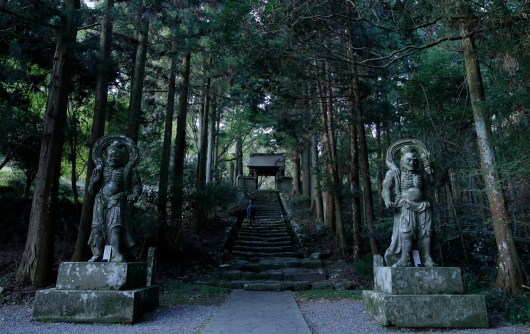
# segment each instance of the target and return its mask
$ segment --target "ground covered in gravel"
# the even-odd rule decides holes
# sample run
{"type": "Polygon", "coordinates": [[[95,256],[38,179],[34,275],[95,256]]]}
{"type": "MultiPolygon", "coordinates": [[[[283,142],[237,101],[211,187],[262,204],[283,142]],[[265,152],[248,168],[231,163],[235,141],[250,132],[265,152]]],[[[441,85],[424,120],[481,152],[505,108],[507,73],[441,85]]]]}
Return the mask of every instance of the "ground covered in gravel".
{"type": "Polygon", "coordinates": [[[96,333],[113,334],[143,334],[147,333],[158,334],[174,333],[185,334],[190,334],[199,333],[208,319],[212,317],[213,314],[218,307],[214,306],[179,305],[172,307],[159,307],[154,312],[147,314],[137,323],[132,325],[124,324],[85,324],[63,323],[36,322],[31,320],[31,307],[19,305],[0,307],[0,333],[7,334],[92,334],[96,333]]]}
{"type": "MultiPolygon", "coordinates": [[[[0,333],[11,334],[64,334],[68,333],[85,334],[100,333],[111,334],[168,333],[191,334],[198,334],[219,306],[180,305],[169,307],[160,307],[153,312],[144,316],[141,321],[133,325],[119,324],[82,324],[60,323],[43,323],[31,321],[31,306],[24,305],[0,306],[0,333]]],[[[406,332],[429,333],[433,332],[440,333],[498,334],[517,334],[530,333],[530,327],[520,325],[512,326],[497,316],[491,317],[490,322],[491,328],[485,329],[415,329],[385,328],[380,326],[363,312],[362,302],[354,300],[341,300],[337,301],[321,300],[299,301],[301,311],[313,334],[364,334],[406,332]]]]}
{"type": "Polygon", "coordinates": [[[440,333],[499,334],[517,334],[530,333],[530,327],[518,325],[512,326],[498,317],[490,317],[490,328],[486,329],[407,329],[391,327],[387,328],[382,327],[368,317],[363,311],[362,301],[344,300],[337,301],[319,300],[307,302],[299,302],[300,309],[313,334],[365,334],[403,332],[429,333],[433,332],[440,333]]]}

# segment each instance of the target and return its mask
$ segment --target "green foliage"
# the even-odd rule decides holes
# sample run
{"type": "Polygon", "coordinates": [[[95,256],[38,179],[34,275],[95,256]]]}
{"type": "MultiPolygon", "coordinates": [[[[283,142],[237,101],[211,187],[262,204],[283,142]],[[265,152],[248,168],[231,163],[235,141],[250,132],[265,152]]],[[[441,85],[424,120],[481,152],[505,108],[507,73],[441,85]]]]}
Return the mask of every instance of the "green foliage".
{"type": "Polygon", "coordinates": [[[354,262],[354,266],[357,274],[363,276],[371,276],[373,273],[373,258],[371,253],[363,255],[363,258],[354,262]]]}
{"type": "Polygon", "coordinates": [[[330,230],[329,223],[325,222],[320,222],[322,223],[317,224],[313,232],[316,236],[325,236],[331,239],[335,238],[334,237],[330,230]]]}
{"type": "Polygon", "coordinates": [[[8,167],[4,167],[4,168],[0,170],[0,187],[4,187],[8,189],[5,191],[13,189],[12,193],[17,195],[22,196],[24,189],[24,180],[18,175],[12,169],[8,167]]]}
{"type": "Polygon", "coordinates": [[[530,322],[530,293],[527,292],[519,296],[515,296],[505,291],[496,290],[486,293],[486,300],[488,309],[494,310],[502,314],[504,318],[512,324],[525,324],[530,322]]]}
{"type": "Polygon", "coordinates": [[[315,290],[311,290],[297,291],[293,292],[298,301],[299,300],[303,301],[322,300],[362,300],[362,292],[359,290],[344,290],[322,289],[315,290]]]}
{"type": "Polygon", "coordinates": [[[188,197],[189,204],[192,210],[192,222],[194,226],[201,228],[210,220],[214,220],[217,215],[218,210],[222,207],[225,207],[237,199],[237,193],[235,188],[226,183],[222,183],[218,184],[208,183],[204,187],[198,188],[192,193],[188,197]]]}
{"type": "Polygon", "coordinates": [[[178,281],[168,281],[161,284],[160,304],[164,306],[187,305],[220,306],[231,291],[231,289],[215,287],[204,285],[199,285],[189,284],[178,281]]]}

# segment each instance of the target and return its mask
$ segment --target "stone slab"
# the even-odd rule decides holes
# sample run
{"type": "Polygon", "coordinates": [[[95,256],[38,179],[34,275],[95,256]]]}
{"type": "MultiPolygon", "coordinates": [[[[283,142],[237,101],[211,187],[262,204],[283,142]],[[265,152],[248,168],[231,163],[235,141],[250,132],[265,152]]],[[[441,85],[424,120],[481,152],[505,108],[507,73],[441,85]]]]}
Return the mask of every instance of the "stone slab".
{"type": "Polygon", "coordinates": [[[159,305],[159,288],[157,285],[138,289],[122,291],[114,291],[58,290],[54,288],[45,290],[40,290],[36,292],[33,310],[33,320],[41,321],[64,322],[85,322],[108,323],[133,323],[139,320],[143,313],[147,312],[155,308],[159,305]]]}
{"type": "Polygon", "coordinates": [[[430,294],[459,294],[463,293],[463,288],[461,275],[461,271],[459,267],[407,267],[403,268],[383,267],[374,267],[374,290],[392,294],[419,294],[423,295],[430,294]]]}
{"type": "Polygon", "coordinates": [[[147,263],[141,262],[62,262],[59,268],[56,289],[61,290],[128,290],[146,286],[147,274],[147,263]]]}
{"type": "Polygon", "coordinates": [[[364,308],[368,315],[381,325],[385,326],[410,327],[408,328],[421,327],[466,328],[488,328],[488,322],[486,305],[484,296],[480,295],[393,295],[381,292],[369,290],[363,290],[363,300],[364,308]]]}
{"type": "Polygon", "coordinates": [[[225,334],[230,333],[269,334],[273,333],[290,334],[312,334],[298,307],[294,299],[291,291],[276,292],[258,291],[234,290],[228,297],[219,310],[217,310],[201,332],[203,334],[225,334]]]}
{"type": "Polygon", "coordinates": [[[244,284],[244,290],[255,291],[282,291],[282,284],[281,282],[273,283],[255,282],[252,282],[244,284]]]}

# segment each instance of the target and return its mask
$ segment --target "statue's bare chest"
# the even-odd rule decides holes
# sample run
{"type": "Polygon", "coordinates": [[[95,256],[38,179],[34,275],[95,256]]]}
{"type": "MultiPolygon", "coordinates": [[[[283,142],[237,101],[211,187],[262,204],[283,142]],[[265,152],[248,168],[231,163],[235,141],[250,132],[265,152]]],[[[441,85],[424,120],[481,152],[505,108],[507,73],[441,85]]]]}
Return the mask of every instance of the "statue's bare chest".
{"type": "Polygon", "coordinates": [[[421,174],[409,173],[401,173],[401,189],[402,197],[413,201],[417,201],[423,199],[423,185],[424,181],[421,174]]]}
{"type": "Polygon", "coordinates": [[[103,180],[104,184],[103,191],[105,195],[110,196],[114,195],[125,190],[124,187],[124,168],[104,168],[103,180]]]}

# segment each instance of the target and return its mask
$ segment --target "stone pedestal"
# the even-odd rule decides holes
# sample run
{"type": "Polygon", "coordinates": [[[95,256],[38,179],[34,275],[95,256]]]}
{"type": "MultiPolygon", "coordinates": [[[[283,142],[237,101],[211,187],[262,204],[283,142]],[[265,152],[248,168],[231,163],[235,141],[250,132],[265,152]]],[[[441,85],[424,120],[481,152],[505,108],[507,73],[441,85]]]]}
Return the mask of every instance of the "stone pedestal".
{"type": "Polygon", "coordinates": [[[397,268],[374,266],[374,291],[368,290],[363,291],[363,302],[367,314],[383,326],[393,325],[399,327],[441,327],[464,328],[488,328],[488,323],[485,299],[483,295],[464,295],[462,285],[460,268],[449,267],[439,268],[412,267],[408,268],[397,268]]]}
{"type": "Polygon", "coordinates": [[[137,321],[144,313],[156,308],[159,304],[159,287],[155,285],[146,286],[148,278],[148,263],[118,263],[110,262],[102,263],[80,262],[65,262],[60,265],[56,287],[51,289],[37,291],[33,311],[33,319],[41,321],[88,322],[119,322],[132,323],[137,321]]]}
{"type": "Polygon", "coordinates": [[[277,182],[277,190],[283,193],[287,193],[292,191],[293,185],[293,178],[288,176],[282,176],[277,182]]]}

